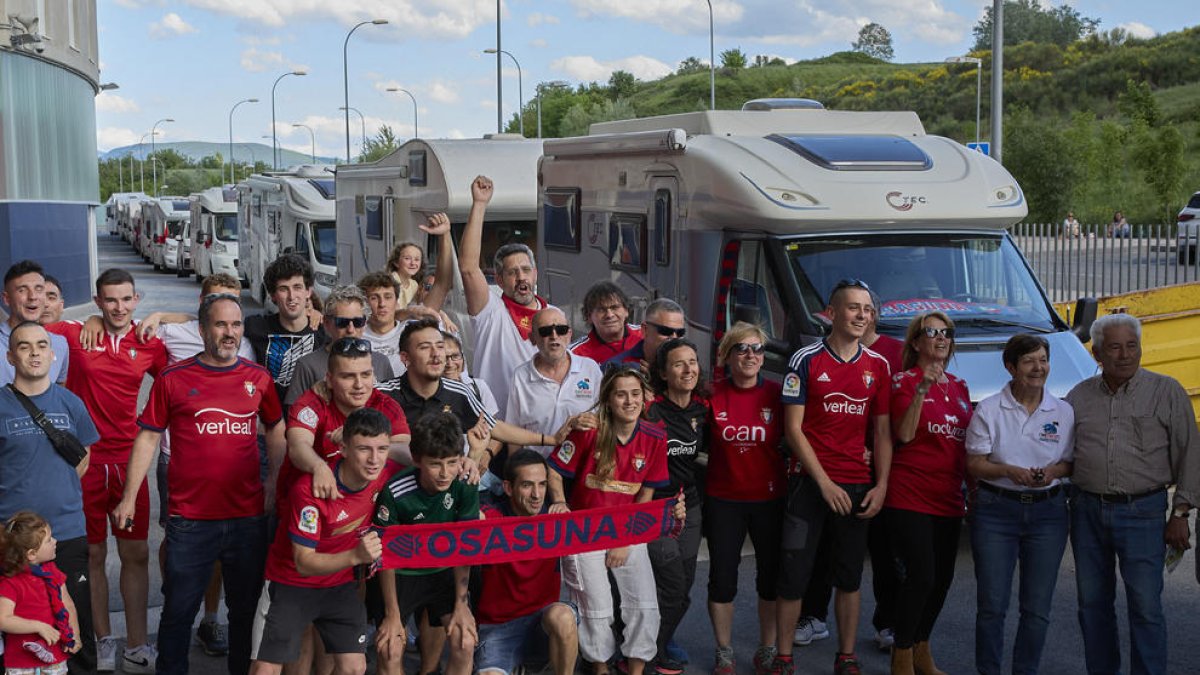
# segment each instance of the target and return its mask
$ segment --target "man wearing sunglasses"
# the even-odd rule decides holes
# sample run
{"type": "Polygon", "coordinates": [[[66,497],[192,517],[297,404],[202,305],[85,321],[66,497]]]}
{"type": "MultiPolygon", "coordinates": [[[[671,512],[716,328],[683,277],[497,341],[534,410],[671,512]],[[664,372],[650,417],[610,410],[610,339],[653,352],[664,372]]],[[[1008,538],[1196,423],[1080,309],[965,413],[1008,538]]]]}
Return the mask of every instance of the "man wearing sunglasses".
{"type": "Polygon", "coordinates": [[[611,358],[603,364],[605,370],[617,364],[632,363],[640,365],[643,373],[647,375],[653,370],[655,355],[662,344],[673,338],[681,338],[686,336],[686,320],[683,308],[672,300],[665,298],[658,298],[648,305],[642,327],[644,334],[643,339],[629,349],[611,358]]]}
{"type": "MultiPolygon", "coordinates": [[[[325,301],[323,316],[322,331],[329,341],[324,348],[302,357],[296,364],[293,376],[284,400],[285,405],[289,407],[297,401],[303,393],[325,378],[328,367],[331,342],[346,338],[362,338],[367,321],[365,296],[358,286],[346,285],[335,287],[325,301]]],[[[393,371],[387,356],[371,350],[369,359],[377,382],[393,378],[393,371]]]]}

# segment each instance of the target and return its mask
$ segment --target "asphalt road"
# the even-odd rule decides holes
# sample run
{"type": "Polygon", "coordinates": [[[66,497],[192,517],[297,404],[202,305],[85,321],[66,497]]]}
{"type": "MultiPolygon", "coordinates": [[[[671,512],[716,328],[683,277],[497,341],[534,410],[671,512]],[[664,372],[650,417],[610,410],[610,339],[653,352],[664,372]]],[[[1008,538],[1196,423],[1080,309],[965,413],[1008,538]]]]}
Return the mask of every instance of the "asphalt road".
{"type": "MultiPolygon", "coordinates": [[[[972,560],[964,531],[957,563],[955,580],[931,641],[939,666],[949,674],[973,672],[975,583],[972,560]]],[[[1169,631],[1169,674],[1200,673],[1200,662],[1191,650],[1200,631],[1200,587],[1196,582],[1194,553],[1190,550],[1174,573],[1166,575],[1164,602],[1169,631]]],[[[197,304],[199,287],[192,278],[178,278],[171,274],[156,273],[121,240],[103,235],[99,239],[100,269],[119,265],[131,271],[143,296],[136,316],[157,310],[191,311],[197,304]]],[[[1042,665],[1042,672],[1054,674],[1084,673],[1081,635],[1076,618],[1074,563],[1068,546],[1059,574],[1050,635],[1042,665]]],[[[714,645],[705,607],[708,566],[702,559],[692,593],[693,604],[676,637],[692,658],[687,673],[710,672],[714,645]]],[[[751,551],[741,564],[734,627],[734,645],[740,673],[752,673],[751,661],[758,637],[751,551]]],[[[870,586],[871,569],[868,563],[863,586],[863,602],[857,647],[865,673],[889,673],[889,657],[874,647],[870,619],[874,604],[870,586]]],[[[831,673],[835,646],[833,638],[796,650],[796,673],[831,673]]],[[[209,675],[225,672],[225,660],[204,655],[197,647],[193,649],[191,659],[192,672],[209,675]]],[[[151,564],[151,633],[156,630],[160,603],[160,581],[156,565],[151,564]]],[[[116,553],[110,546],[109,571],[112,610],[120,609],[120,598],[116,588],[116,553]]],[[[1017,617],[1017,599],[1013,593],[1007,630],[1007,643],[1011,649],[1017,617]]],[[[117,610],[112,613],[114,633],[124,635],[124,616],[117,610]]],[[[151,526],[151,552],[156,551],[162,535],[161,527],[151,526]]],[[[1118,615],[1124,625],[1125,608],[1123,593],[1118,594],[1118,615]]],[[[1128,636],[1122,627],[1122,654],[1128,660],[1128,636]]]]}

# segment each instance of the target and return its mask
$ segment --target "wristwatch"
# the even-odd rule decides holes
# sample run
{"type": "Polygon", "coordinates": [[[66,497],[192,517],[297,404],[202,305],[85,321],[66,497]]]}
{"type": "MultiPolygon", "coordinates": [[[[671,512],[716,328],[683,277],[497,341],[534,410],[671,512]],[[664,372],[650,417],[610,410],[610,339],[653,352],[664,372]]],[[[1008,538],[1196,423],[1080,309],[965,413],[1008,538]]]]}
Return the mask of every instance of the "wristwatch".
{"type": "Polygon", "coordinates": [[[1182,518],[1186,519],[1190,513],[1191,505],[1181,504],[1174,507],[1171,515],[1175,518],[1182,518]]]}

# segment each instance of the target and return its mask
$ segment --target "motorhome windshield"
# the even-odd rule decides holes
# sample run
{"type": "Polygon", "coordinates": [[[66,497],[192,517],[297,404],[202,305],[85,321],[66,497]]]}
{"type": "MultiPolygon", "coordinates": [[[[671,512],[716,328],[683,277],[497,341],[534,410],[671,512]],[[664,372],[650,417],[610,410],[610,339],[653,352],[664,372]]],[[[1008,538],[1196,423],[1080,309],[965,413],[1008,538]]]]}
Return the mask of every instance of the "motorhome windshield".
{"type": "Polygon", "coordinates": [[[167,223],[167,230],[169,238],[175,238],[181,235],[183,228],[183,221],[172,221],[167,223]]]}
{"type": "Polygon", "coordinates": [[[176,211],[181,211],[186,213],[190,208],[190,202],[186,200],[173,200],[172,203],[172,208],[176,211]]]}
{"type": "Polygon", "coordinates": [[[310,179],[309,182],[312,186],[316,188],[323,198],[330,200],[335,199],[335,181],[332,177],[327,179],[310,179]]]}
{"type": "Polygon", "coordinates": [[[236,240],[238,236],[238,224],[236,215],[216,216],[214,220],[215,235],[217,239],[224,240],[236,240]]]}
{"type": "Polygon", "coordinates": [[[940,310],[953,318],[962,334],[984,334],[1014,330],[1046,332],[1062,329],[1043,293],[1012,242],[1002,234],[940,233],[895,233],[854,235],[834,238],[796,239],[785,242],[785,249],[797,279],[800,295],[813,323],[829,326],[824,310],[830,292],[840,280],[860,279],[880,296],[880,333],[902,334],[910,318],[925,311],[940,310]]]}
{"type": "Polygon", "coordinates": [[[311,223],[314,246],[314,252],[317,263],[326,265],[337,266],[337,254],[336,250],[337,238],[336,225],[335,221],[319,221],[311,223]]]}

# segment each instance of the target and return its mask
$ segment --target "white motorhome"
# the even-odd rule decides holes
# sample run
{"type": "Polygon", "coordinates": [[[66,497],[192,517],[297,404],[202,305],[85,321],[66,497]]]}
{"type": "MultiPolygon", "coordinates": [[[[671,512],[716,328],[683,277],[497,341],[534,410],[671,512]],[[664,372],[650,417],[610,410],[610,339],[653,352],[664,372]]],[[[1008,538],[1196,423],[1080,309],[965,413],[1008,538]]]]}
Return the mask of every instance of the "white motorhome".
{"type": "Polygon", "coordinates": [[[192,266],[195,270],[197,283],[202,283],[207,276],[216,273],[224,273],[240,279],[244,286],[248,280],[238,269],[238,219],[237,188],[230,186],[209,188],[192,196],[190,202],[192,229],[192,266]]]}
{"type": "Polygon", "coordinates": [[[589,136],[546,141],[539,176],[541,250],[539,256],[541,290],[579,322],[578,304],[593,281],[609,278],[626,290],[639,310],[656,297],[672,297],[685,308],[690,336],[710,365],[716,342],[736,319],[759,322],[770,337],[765,367],[778,378],[793,351],[826,335],[830,323],[824,313],[830,291],[841,279],[861,279],[881,297],[879,331],[900,338],[914,314],[938,308],[957,323],[957,352],[949,369],[967,380],[976,401],[998,391],[1009,378],[1000,361],[1004,342],[1016,332],[1040,333],[1052,346],[1051,392],[1061,396],[1096,367],[1080,339],[1087,325],[1065,326],[1006,229],[1027,215],[1025,197],[1013,177],[998,163],[951,140],[926,134],[916,113],[832,111],[813,103],[761,100],[738,111],[709,111],[595,124],[589,136]]]}
{"type": "Polygon", "coordinates": [[[143,192],[126,192],[124,193],[113,193],[106,203],[106,221],[109,233],[115,235],[119,235],[128,241],[132,239],[132,217],[131,208],[141,200],[149,197],[143,192]]]}
{"type": "Polygon", "coordinates": [[[176,196],[165,196],[157,199],[147,200],[144,207],[143,225],[144,251],[156,271],[180,271],[182,250],[190,217],[190,203],[188,197],[176,196]]]}
{"type": "Polygon", "coordinates": [[[460,236],[472,203],[471,183],[478,174],[493,178],[494,196],[487,209],[482,248],[483,265],[488,268],[493,251],[503,244],[518,240],[536,249],[537,195],[536,171],[543,141],[523,138],[515,134],[504,134],[478,139],[418,139],[407,142],[391,154],[373,163],[338,166],[337,175],[338,270],[340,283],[353,283],[369,272],[383,270],[394,244],[415,240],[429,252],[427,263],[432,263],[435,253],[418,227],[431,213],[444,212],[450,217],[456,241],[460,236]]]}
{"type": "Polygon", "coordinates": [[[254,174],[238,185],[238,207],[239,269],[248,282],[252,295],[265,305],[269,299],[263,284],[263,274],[267,266],[282,253],[295,253],[309,262],[314,271],[314,290],[323,300],[337,281],[337,256],[334,206],[335,190],[334,174],[330,166],[302,165],[288,171],[254,174]]]}

